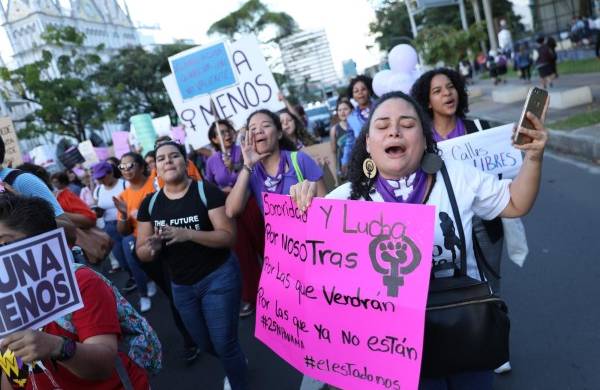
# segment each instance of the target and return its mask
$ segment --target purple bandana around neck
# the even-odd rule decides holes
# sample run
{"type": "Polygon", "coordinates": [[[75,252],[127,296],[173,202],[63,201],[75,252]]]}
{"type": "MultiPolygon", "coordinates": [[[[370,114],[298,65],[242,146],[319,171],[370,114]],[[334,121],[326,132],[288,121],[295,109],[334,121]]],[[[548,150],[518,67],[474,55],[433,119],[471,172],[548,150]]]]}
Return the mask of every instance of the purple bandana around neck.
{"type": "Polygon", "coordinates": [[[456,127],[448,134],[446,138],[442,138],[442,137],[434,127],[433,128],[433,136],[435,141],[438,142],[455,138],[466,134],[466,131],[464,123],[461,118],[456,117],[456,127]]]}
{"type": "Polygon", "coordinates": [[[235,165],[241,161],[241,149],[238,145],[233,145],[230,150],[229,153],[224,153],[220,151],[216,153],[219,153],[223,162],[225,162],[225,156],[229,156],[230,160],[231,158],[232,165],[235,165]]]}
{"type": "Polygon", "coordinates": [[[281,194],[283,187],[283,177],[287,159],[287,155],[285,151],[280,151],[280,160],[278,169],[277,173],[274,177],[268,175],[261,161],[256,165],[256,169],[258,176],[263,184],[263,190],[267,192],[281,194]]]}
{"type": "Polygon", "coordinates": [[[427,186],[427,174],[420,168],[410,176],[402,178],[399,180],[387,180],[379,175],[376,182],[376,186],[377,192],[381,195],[385,202],[395,202],[417,204],[423,202],[427,186]]]}

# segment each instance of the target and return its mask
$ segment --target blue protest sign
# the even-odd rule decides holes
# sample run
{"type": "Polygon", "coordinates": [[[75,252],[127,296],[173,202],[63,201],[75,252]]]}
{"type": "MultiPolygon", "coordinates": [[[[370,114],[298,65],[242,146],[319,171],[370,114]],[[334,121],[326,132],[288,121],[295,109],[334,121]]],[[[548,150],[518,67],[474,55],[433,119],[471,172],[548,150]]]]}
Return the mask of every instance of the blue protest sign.
{"type": "Polygon", "coordinates": [[[203,94],[207,94],[216,90],[236,84],[236,80],[224,42],[207,47],[203,47],[191,49],[180,54],[170,59],[171,67],[173,72],[183,99],[189,99],[203,94]]]}

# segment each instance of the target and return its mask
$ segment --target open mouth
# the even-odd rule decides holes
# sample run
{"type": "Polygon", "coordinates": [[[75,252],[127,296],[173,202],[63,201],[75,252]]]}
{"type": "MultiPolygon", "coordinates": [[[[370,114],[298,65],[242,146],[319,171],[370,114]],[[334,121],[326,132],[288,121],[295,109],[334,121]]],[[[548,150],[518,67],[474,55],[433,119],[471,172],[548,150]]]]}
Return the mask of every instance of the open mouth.
{"type": "Polygon", "coordinates": [[[405,152],[406,151],[406,147],[402,145],[394,145],[396,146],[391,146],[384,149],[385,153],[390,157],[398,157],[402,156],[405,152]]]}
{"type": "Polygon", "coordinates": [[[454,100],[450,100],[445,102],[444,101],[444,106],[448,107],[449,108],[453,108],[455,106],[455,102],[454,100]]]}

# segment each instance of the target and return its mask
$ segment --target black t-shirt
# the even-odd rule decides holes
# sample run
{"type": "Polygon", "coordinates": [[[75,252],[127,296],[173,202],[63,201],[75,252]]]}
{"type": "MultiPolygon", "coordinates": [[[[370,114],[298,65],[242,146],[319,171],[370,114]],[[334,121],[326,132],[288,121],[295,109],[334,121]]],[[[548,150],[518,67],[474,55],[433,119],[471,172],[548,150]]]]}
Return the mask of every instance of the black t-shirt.
{"type": "MultiPolygon", "coordinates": [[[[173,200],[167,198],[163,190],[158,194],[153,207],[151,215],[149,215],[149,205],[153,194],[148,195],[141,204],[137,217],[139,222],[152,222],[155,227],[168,225],[201,231],[210,231],[214,230],[207,211],[224,206],[225,202],[225,195],[219,188],[205,181],[204,185],[207,207],[203,204],[199,192],[197,182],[193,181],[187,192],[182,198],[173,200]]],[[[159,256],[167,263],[173,282],[180,285],[190,285],[196,283],[215,270],[223,264],[229,256],[230,252],[229,248],[211,248],[189,241],[168,246],[164,245],[159,256]]]]}

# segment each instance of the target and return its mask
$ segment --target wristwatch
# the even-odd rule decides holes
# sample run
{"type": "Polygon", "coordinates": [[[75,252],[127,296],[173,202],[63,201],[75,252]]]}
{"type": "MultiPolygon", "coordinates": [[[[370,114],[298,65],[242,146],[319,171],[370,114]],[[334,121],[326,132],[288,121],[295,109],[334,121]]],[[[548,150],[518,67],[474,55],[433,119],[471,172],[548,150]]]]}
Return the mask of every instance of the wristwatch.
{"type": "Polygon", "coordinates": [[[76,342],[70,338],[62,337],[63,341],[58,356],[53,359],[59,361],[66,361],[70,359],[75,355],[76,351],[76,342]]]}

